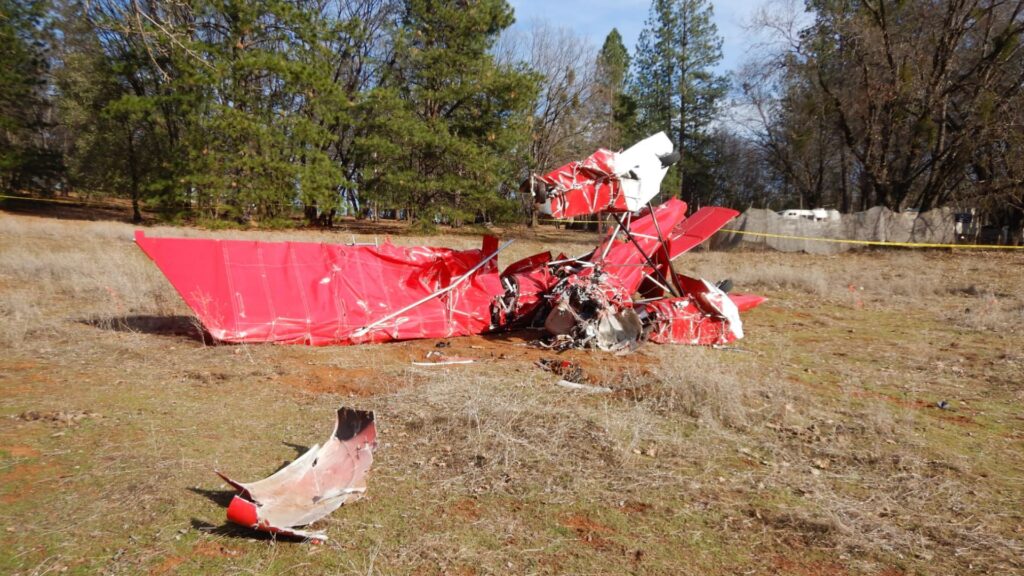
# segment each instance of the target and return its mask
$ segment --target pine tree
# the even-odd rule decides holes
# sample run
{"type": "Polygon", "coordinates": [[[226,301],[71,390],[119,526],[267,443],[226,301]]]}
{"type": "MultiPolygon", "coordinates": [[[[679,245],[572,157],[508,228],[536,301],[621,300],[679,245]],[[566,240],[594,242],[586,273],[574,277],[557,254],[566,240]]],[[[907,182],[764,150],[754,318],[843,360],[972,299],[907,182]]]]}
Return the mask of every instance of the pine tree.
{"type": "Polygon", "coordinates": [[[712,6],[705,0],[654,0],[644,29],[640,36],[631,87],[638,109],[638,122],[641,132],[648,134],[663,130],[672,137],[683,158],[666,180],[665,187],[678,189],[681,197],[695,209],[712,197],[713,182],[712,169],[713,156],[709,139],[711,126],[716,116],[719,103],[727,91],[728,79],[714,73],[713,68],[721,59],[721,39],[712,20],[712,6]]]}
{"type": "Polygon", "coordinates": [[[46,144],[45,133],[49,127],[47,117],[51,109],[46,92],[49,70],[48,54],[52,41],[52,23],[49,13],[49,3],[43,0],[0,0],[0,190],[37,186],[47,189],[59,172],[59,159],[46,144]]]}
{"type": "Polygon", "coordinates": [[[513,180],[517,154],[525,153],[527,111],[536,92],[536,78],[522,70],[497,64],[490,51],[499,33],[513,23],[512,10],[504,0],[407,0],[395,41],[396,63],[394,73],[367,99],[367,116],[373,127],[361,141],[365,163],[363,182],[377,201],[416,215],[422,222],[438,216],[455,223],[502,209],[507,202],[498,196],[500,182],[513,180]]]}
{"type": "Polygon", "coordinates": [[[631,97],[625,93],[630,63],[630,56],[617,29],[613,28],[606,38],[597,57],[597,100],[599,108],[598,115],[598,137],[601,146],[614,150],[622,148],[634,137],[635,105],[631,97]]]}

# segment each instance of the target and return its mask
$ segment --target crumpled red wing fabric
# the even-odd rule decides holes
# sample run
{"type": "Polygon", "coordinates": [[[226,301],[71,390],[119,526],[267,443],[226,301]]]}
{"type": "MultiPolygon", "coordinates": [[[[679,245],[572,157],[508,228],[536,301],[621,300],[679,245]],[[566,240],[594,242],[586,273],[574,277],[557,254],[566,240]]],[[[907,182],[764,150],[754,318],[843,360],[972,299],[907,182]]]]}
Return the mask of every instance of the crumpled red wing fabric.
{"type": "Polygon", "coordinates": [[[543,175],[540,179],[551,187],[555,193],[551,199],[551,215],[555,218],[567,218],[600,212],[623,212],[627,210],[625,198],[622,193],[620,180],[614,173],[612,162],[615,153],[606,149],[599,149],[585,160],[571,162],[543,175]]]}
{"type": "Polygon", "coordinates": [[[652,329],[648,334],[648,341],[663,344],[685,344],[702,345],[723,344],[734,341],[735,337],[724,318],[709,315],[696,306],[691,297],[682,298],[665,298],[645,303],[639,306],[647,312],[652,329]]]}
{"type": "Polygon", "coordinates": [[[459,251],[445,248],[395,246],[387,242],[379,246],[352,246],[316,243],[164,238],[150,238],[137,231],[136,243],[158,266],[213,337],[220,341],[301,343],[314,345],[343,344],[422,338],[439,338],[482,333],[490,327],[490,303],[503,292],[494,259],[449,293],[430,300],[356,338],[355,331],[445,287],[497,249],[497,239],[487,238],[484,249],[459,251]]]}
{"type": "MultiPolygon", "coordinates": [[[[689,217],[685,216],[687,205],[683,201],[673,198],[654,208],[654,212],[648,211],[640,217],[634,219],[629,228],[637,242],[660,270],[665,278],[669,277],[670,262],[708,239],[739,213],[735,210],[717,207],[704,207],[689,217]],[[665,240],[667,250],[662,249],[658,236],[659,226],[665,240]]],[[[650,295],[651,290],[640,288],[645,279],[644,273],[652,274],[653,270],[632,242],[609,238],[592,254],[591,261],[596,263],[602,256],[606,242],[614,242],[603,262],[605,270],[615,275],[631,293],[639,290],[644,295],[650,295]]]]}
{"type": "MultiPolygon", "coordinates": [[[[636,292],[644,278],[644,273],[653,273],[652,268],[647,264],[643,255],[631,241],[609,236],[592,254],[590,261],[597,264],[603,263],[603,270],[617,279],[619,284],[630,294],[636,292]],[[602,260],[608,242],[613,243],[602,260]]],[[[642,250],[657,264],[660,244],[655,225],[655,217],[663,233],[671,230],[679,223],[684,221],[687,206],[685,202],[675,199],[670,200],[654,208],[653,214],[649,211],[643,216],[634,219],[629,225],[629,229],[642,250]]],[[[581,276],[593,273],[588,270],[582,271],[581,276]]]]}
{"type": "Polygon", "coordinates": [[[744,312],[754,308],[764,302],[765,298],[757,295],[743,294],[723,294],[719,290],[711,288],[705,281],[677,274],[677,280],[684,290],[684,298],[660,298],[637,306],[648,313],[650,329],[647,340],[657,343],[669,343],[702,345],[723,344],[737,340],[735,327],[731,326],[728,318],[721,313],[721,305],[705,299],[712,291],[729,300],[738,312],[744,312]]]}

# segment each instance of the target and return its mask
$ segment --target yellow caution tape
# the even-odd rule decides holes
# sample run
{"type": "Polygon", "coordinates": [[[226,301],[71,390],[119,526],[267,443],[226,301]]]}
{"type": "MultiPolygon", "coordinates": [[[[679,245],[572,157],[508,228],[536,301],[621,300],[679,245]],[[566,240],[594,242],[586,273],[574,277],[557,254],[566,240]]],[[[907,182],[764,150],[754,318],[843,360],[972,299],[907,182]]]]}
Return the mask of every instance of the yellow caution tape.
{"type": "MultiPolygon", "coordinates": [[[[753,236],[797,240],[816,241],[820,242],[880,246],[918,248],[945,248],[968,249],[1015,250],[1024,250],[1024,246],[992,245],[920,243],[856,240],[799,236],[746,231],[722,228],[716,233],[729,233],[753,236]]],[[[557,223],[600,223],[596,220],[539,219],[538,222],[557,223]]]]}
{"type": "Polygon", "coordinates": [[[565,219],[538,219],[538,222],[543,223],[553,223],[574,224],[578,224],[582,223],[586,224],[597,223],[601,223],[604,221],[594,220],[565,219]]]}
{"type": "MultiPolygon", "coordinates": [[[[811,237],[755,232],[722,228],[716,233],[728,233],[762,237],[835,243],[863,245],[917,248],[987,249],[992,250],[1024,250],[1024,246],[993,245],[923,243],[877,241],[811,237]]],[[[69,200],[16,196],[0,195],[0,198],[84,205],[94,205],[110,207],[122,207],[115,204],[108,204],[83,200],[69,200]]],[[[545,219],[538,219],[538,222],[549,223],[601,223],[602,221],[595,220],[545,219]]]]}

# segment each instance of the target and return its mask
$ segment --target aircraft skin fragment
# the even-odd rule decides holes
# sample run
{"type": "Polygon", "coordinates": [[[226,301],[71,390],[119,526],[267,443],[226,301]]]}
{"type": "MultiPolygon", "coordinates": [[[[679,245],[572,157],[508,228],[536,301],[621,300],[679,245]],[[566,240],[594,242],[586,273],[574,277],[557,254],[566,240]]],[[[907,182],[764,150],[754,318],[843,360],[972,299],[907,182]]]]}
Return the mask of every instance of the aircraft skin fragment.
{"type": "Polygon", "coordinates": [[[250,483],[238,482],[217,471],[221,478],[239,491],[228,506],[227,518],[230,522],[268,533],[306,538],[317,541],[326,541],[325,533],[302,530],[297,527],[309,525],[326,516],[344,504],[360,499],[366,491],[366,478],[372,463],[377,436],[373,413],[343,407],[338,410],[334,431],[322,445],[315,445],[294,461],[265,479],[250,483]]]}

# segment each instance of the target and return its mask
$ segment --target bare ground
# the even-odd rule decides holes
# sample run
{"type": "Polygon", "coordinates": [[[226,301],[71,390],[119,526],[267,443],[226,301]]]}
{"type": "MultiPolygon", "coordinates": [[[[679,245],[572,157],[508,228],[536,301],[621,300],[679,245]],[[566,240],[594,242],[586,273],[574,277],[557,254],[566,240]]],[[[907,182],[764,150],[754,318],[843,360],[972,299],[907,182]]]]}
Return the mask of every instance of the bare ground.
{"type": "MultiPolygon", "coordinates": [[[[534,364],[554,355],[528,346],[532,333],[450,340],[447,354],[479,358],[477,364],[443,367],[412,366],[438,343],[426,341],[355,347],[215,346],[206,342],[171,287],[130,241],[132,228],[126,224],[52,219],[0,213],[0,530],[0,573],[68,573],[621,574],[1024,574],[1024,293],[1024,255],[938,252],[868,252],[829,257],[750,252],[689,254],[678,267],[714,279],[733,277],[737,291],[761,292],[772,300],[745,316],[747,338],[730,350],[648,345],[629,357],[577,351],[561,357],[576,361],[589,380],[615,389],[611,395],[582,395],[553,385],[557,378],[534,364]],[[223,524],[224,507],[232,494],[210,470],[218,468],[246,481],[264,477],[330,432],[333,410],[341,403],[376,410],[381,438],[367,497],[320,522],[332,540],[321,546],[267,539],[223,524]]],[[[548,230],[539,236],[523,232],[502,263],[544,249],[583,254],[595,244],[594,234],[548,230]]],[[[149,235],[207,235],[340,241],[373,239],[360,233],[208,232],[170,228],[146,230],[149,235]]],[[[399,236],[395,242],[477,247],[473,234],[432,237],[399,236]]]]}

